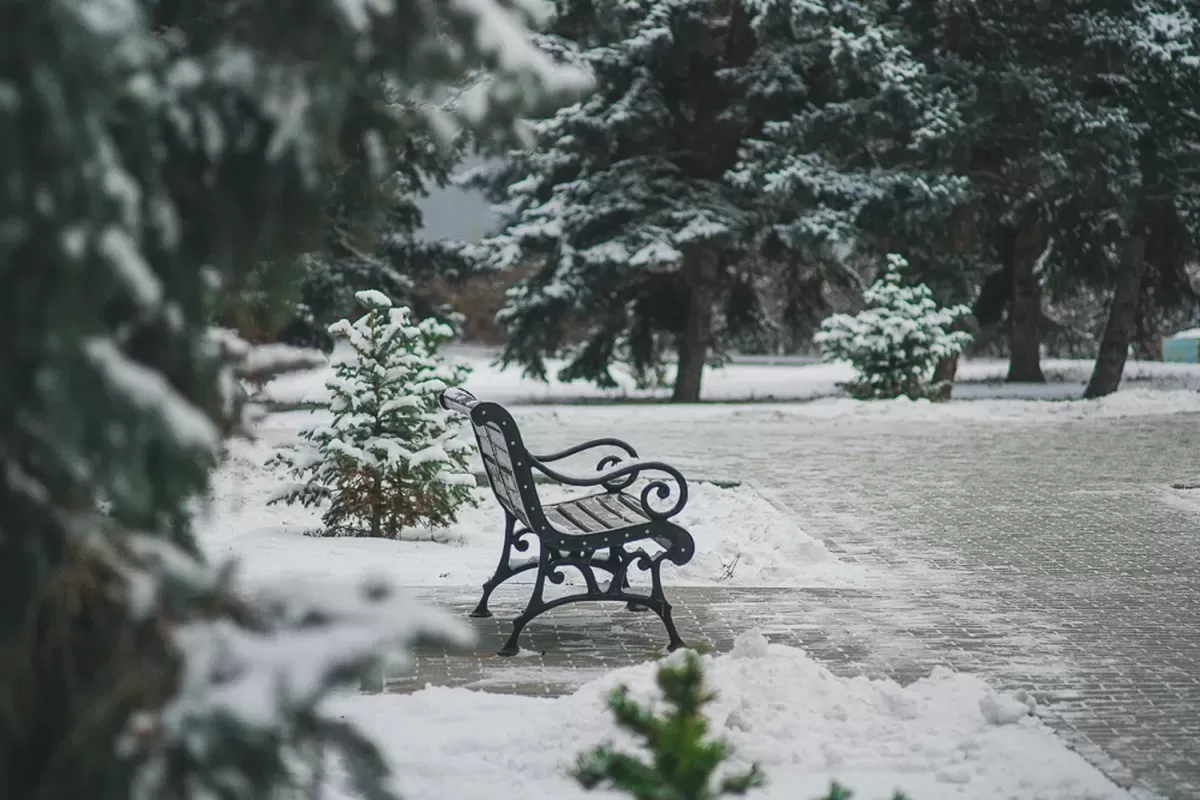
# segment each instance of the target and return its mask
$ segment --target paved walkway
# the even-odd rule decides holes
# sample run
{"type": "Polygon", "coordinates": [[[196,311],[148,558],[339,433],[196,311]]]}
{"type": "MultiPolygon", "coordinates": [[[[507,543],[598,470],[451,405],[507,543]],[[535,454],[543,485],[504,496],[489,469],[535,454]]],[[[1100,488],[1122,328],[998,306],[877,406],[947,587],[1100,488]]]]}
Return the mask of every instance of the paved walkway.
{"type": "MultiPolygon", "coordinates": [[[[780,409],[700,410],[684,424],[668,422],[672,410],[641,406],[555,410],[528,408],[518,412],[528,440],[545,450],[618,431],[644,451],[700,476],[751,481],[843,557],[880,566],[890,579],[876,590],[674,590],[683,636],[725,650],[739,631],[758,626],[775,641],[802,645],[840,674],[864,673],[913,680],[939,664],[982,674],[998,686],[1033,689],[1064,738],[1119,782],[1145,797],[1200,798],[1200,497],[1172,486],[1200,483],[1200,416],[1042,423],[906,422],[854,419],[810,420],[780,409]]],[[[655,619],[610,608],[558,611],[529,627],[532,656],[506,660],[491,657],[508,626],[494,619],[480,623],[481,645],[476,657],[425,654],[414,676],[393,686],[400,691],[429,682],[522,692],[561,693],[613,666],[644,661],[663,642],[655,619]]],[[[473,598],[464,591],[437,591],[436,602],[466,611],[473,598]]],[[[492,606],[502,620],[521,608],[522,597],[498,594],[492,606]]]]}

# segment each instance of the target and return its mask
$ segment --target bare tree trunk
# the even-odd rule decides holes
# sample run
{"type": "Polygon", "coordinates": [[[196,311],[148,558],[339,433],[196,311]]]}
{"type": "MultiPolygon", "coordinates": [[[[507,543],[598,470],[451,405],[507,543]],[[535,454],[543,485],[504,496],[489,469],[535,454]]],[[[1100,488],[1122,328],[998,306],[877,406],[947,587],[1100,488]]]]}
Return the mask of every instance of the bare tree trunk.
{"type": "Polygon", "coordinates": [[[699,256],[690,266],[686,321],[678,342],[678,367],[673,391],[672,402],[700,402],[703,370],[708,358],[711,345],[713,316],[713,306],[715,299],[716,258],[712,253],[699,256]]]}
{"type": "Polygon", "coordinates": [[[1133,207],[1129,228],[1129,235],[1123,244],[1121,269],[1114,287],[1114,295],[1102,337],[1094,369],[1084,393],[1084,398],[1099,398],[1115,392],[1119,387],[1131,342],[1136,332],[1143,277],[1145,272],[1146,238],[1152,234],[1147,225],[1148,220],[1160,219],[1158,204],[1163,202],[1161,171],[1156,141],[1152,135],[1146,135],[1139,143],[1139,164],[1142,174],[1142,187],[1133,207]]]}
{"type": "Polygon", "coordinates": [[[936,366],[931,380],[936,389],[936,394],[932,399],[939,401],[947,401],[951,399],[953,385],[956,375],[959,357],[957,354],[940,360],[936,366]]]}
{"type": "Polygon", "coordinates": [[[1012,249],[1013,291],[1010,313],[1010,366],[1006,381],[1038,383],[1046,382],[1040,364],[1041,329],[1041,300],[1036,267],[1046,245],[1036,221],[1024,220],[1015,231],[1012,249]]]}
{"type": "Polygon", "coordinates": [[[1103,333],[1094,369],[1084,393],[1086,399],[1102,397],[1115,392],[1119,387],[1136,323],[1143,271],[1145,242],[1140,232],[1125,240],[1122,257],[1123,265],[1114,288],[1114,295],[1103,333]]]}

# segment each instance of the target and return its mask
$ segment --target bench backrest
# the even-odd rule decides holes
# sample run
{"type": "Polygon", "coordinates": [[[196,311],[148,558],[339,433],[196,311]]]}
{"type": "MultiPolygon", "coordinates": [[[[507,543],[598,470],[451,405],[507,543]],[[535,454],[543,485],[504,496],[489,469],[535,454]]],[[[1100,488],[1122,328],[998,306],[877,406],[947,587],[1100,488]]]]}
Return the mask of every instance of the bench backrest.
{"type": "Polygon", "coordinates": [[[439,401],[444,408],[464,414],[470,419],[478,444],[488,482],[499,503],[514,517],[533,531],[545,528],[545,521],[536,491],[528,456],[515,421],[506,409],[495,403],[482,402],[465,390],[456,387],[444,391],[439,401]]]}

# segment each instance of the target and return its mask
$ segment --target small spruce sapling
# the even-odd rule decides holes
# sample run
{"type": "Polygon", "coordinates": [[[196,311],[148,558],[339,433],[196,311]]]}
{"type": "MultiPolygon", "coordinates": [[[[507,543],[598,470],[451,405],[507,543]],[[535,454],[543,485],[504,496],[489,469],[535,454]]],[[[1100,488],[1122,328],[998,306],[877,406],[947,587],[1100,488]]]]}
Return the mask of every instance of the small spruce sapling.
{"type": "Polygon", "coordinates": [[[459,424],[439,408],[438,397],[445,388],[463,383],[468,368],[446,362],[436,351],[453,333],[449,327],[430,318],[414,325],[409,308],[393,307],[390,299],[379,291],[361,291],[355,296],[367,312],[354,324],[344,319],[328,327],[333,336],[350,344],[356,357],[335,366],[335,376],[325,383],[331,398],[318,409],[332,414],[332,422],[310,426],[300,435],[311,447],[311,456],[302,460],[289,453],[278,454],[271,462],[285,467],[301,482],[277,494],[270,502],[300,503],[307,506],[329,503],[322,518],[328,533],[397,538],[403,529],[419,525],[444,526],[455,520],[458,507],[473,502],[474,478],[469,469],[469,444],[459,438],[459,424]]]}
{"type": "MultiPolygon", "coordinates": [[[[853,800],[853,793],[834,781],[828,793],[818,800],[853,800]]],[[[911,800],[905,793],[897,791],[892,795],[891,800],[911,800]]]]}
{"type": "Polygon", "coordinates": [[[650,762],[615,751],[611,745],[603,745],[581,756],[572,774],[588,790],[603,784],[628,793],[638,800],[712,800],[727,795],[743,795],[750,789],[764,785],[765,779],[757,764],[744,772],[727,775],[717,780],[714,773],[731,755],[731,749],[725,741],[708,739],[708,722],[702,711],[715,697],[704,688],[704,676],[699,655],[686,651],[682,663],[673,664],[670,660],[659,669],[657,683],[671,711],[660,718],[630,698],[627,687],[619,687],[610,695],[609,706],[619,726],[643,740],[650,754],[650,762]]]}
{"type": "Polygon", "coordinates": [[[864,292],[865,309],[854,315],[838,314],[826,319],[814,340],[821,346],[825,359],[850,361],[858,373],[857,379],[846,386],[857,399],[889,399],[904,396],[912,399],[945,396],[944,388],[930,383],[939,360],[961,353],[972,340],[971,333],[950,330],[957,322],[972,313],[966,305],[941,309],[933,298],[931,290],[925,285],[906,286],[901,283],[901,270],[907,265],[902,256],[889,254],[887,273],[864,292]]]}
{"type": "MultiPolygon", "coordinates": [[[[619,726],[642,740],[650,754],[650,764],[635,756],[616,752],[611,745],[602,745],[580,756],[571,775],[586,789],[590,790],[603,785],[629,794],[637,800],[713,800],[728,795],[740,796],[766,785],[766,777],[757,764],[746,771],[716,779],[717,769],[731,757],[733,751],[725,741],[708,739],[708,722],[702,711],[716,696],[704,688],[704,675],[700,657],[695,652],[685,651],[682,663],[666,662],[659,668],[656,681],[670,710],[660,718],[630,698],[627,687],[621,686],[610,695],[609,704],[619,726]]],[[[852,800],[852,793],[834,781],[827,794],[817,800],[852,800]]],[[[911,800],[908,796],[897,790],[890,800],[911,800]]]]}

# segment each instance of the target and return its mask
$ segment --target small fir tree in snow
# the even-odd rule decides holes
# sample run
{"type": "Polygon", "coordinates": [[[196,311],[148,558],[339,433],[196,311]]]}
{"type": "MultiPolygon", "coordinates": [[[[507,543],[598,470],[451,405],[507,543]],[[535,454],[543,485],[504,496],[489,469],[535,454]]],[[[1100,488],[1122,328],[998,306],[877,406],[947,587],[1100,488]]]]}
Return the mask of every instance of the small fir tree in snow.
{"type": "MultiPolygon", "coordinates": [[[[703,664],[697,652],[686,651],[681,662],[669,658],[658,671],[657,684],[670,710],[662,717],[630,698],[628,688],[623,685],[610,694],[609,705],[619,727],[641,739],[650,755],[650,764],[635,756],[619,753],[610,745],[602,745],[580,756],[571,775],[589,791],[602,785],[627,793],[638,800],[714,800],[727,795],[743,796],[751,789],[764,787],[768,779],[756,763],[747,771],[728,774],[717,780],[716,772],[733,754],[727,742],[707,738],[708,724],[703,708],[715,699],[715,694],[705,689],[703,664]]],[[[817,800],[852,800],[853,793],[833,781],[828,793],[817,800]]],[[[905,793],[896,791],[890,800],[911,800],[905,793]]]]}
{"type": "Polygon", "coordinates": [[[618,726],[643,740],[650,754],[650,763],[616,751],[611,745],[603,745],[581,756],[572,774],[588,790],[604,784],[628,793],[639,800],[709,800],[727,795],[744,795],[749,789],[763,786],[766,780],[756,764],[744,772],[728,774],[718,780],[715,773],[731,755],[731,748],[724,741],[708,739],[708,721],[702,710],[716,697],[704,688],[704,675],[699,655],[686,651],[681,664],[670,660],[658,670],[657,683],[670,710],[660,718],[631,698],[627,687],[621,686],[611,694],[609,704],[618,726]]]}
{"type": "Polygon", "coordinates": [[[938,360],[961,353],[972,338],[969,333],[949,330],[954,323],[971,313],[966,306],[942,308],[934,301],[931,290],[926,285],[902,286],[900,272],[907,264],[900,255],[890,254],[886,274],[863,293],[866,308],[854,315],[840,314],[828,318],[815,338],[827,360],[848,360],[856,369],[860,377],[846,387],[858,399],[887,399],[905,396],[914,399],[939,395],[939,387],[929,384],[938,360]]]}
{"type": "Polygon", "coordinates": [[[361,291],[355,295],[367,312],[355,324],[343,319],[329,327],[330,334],[352,346],[356,357],[335,367],[335,377],[326,382],[332,396],[323,408],[334,415],[331,422],[312,426],[300,434],[314,449],[308,459],[295,459],[287,453],[276,456],[272,463],[285,465],[303,482],[280,493],[271,502],[301,503],[306,506],[329,503],[322,519],[330,533],[348,532],[375,537],[398,537],[402,529],[416,525],[444,526],[454,521],[458,507],[471,501],[475,480],[468,467],[470,445],[458,437],[458,425],[437,405],[440,392],[465,380],[467,367],[447,363],[437,352],[440,345],[452,336],[452,328],[431,318],[415,324],[409,309],[395,306],[379,291],[361,291]]]}

